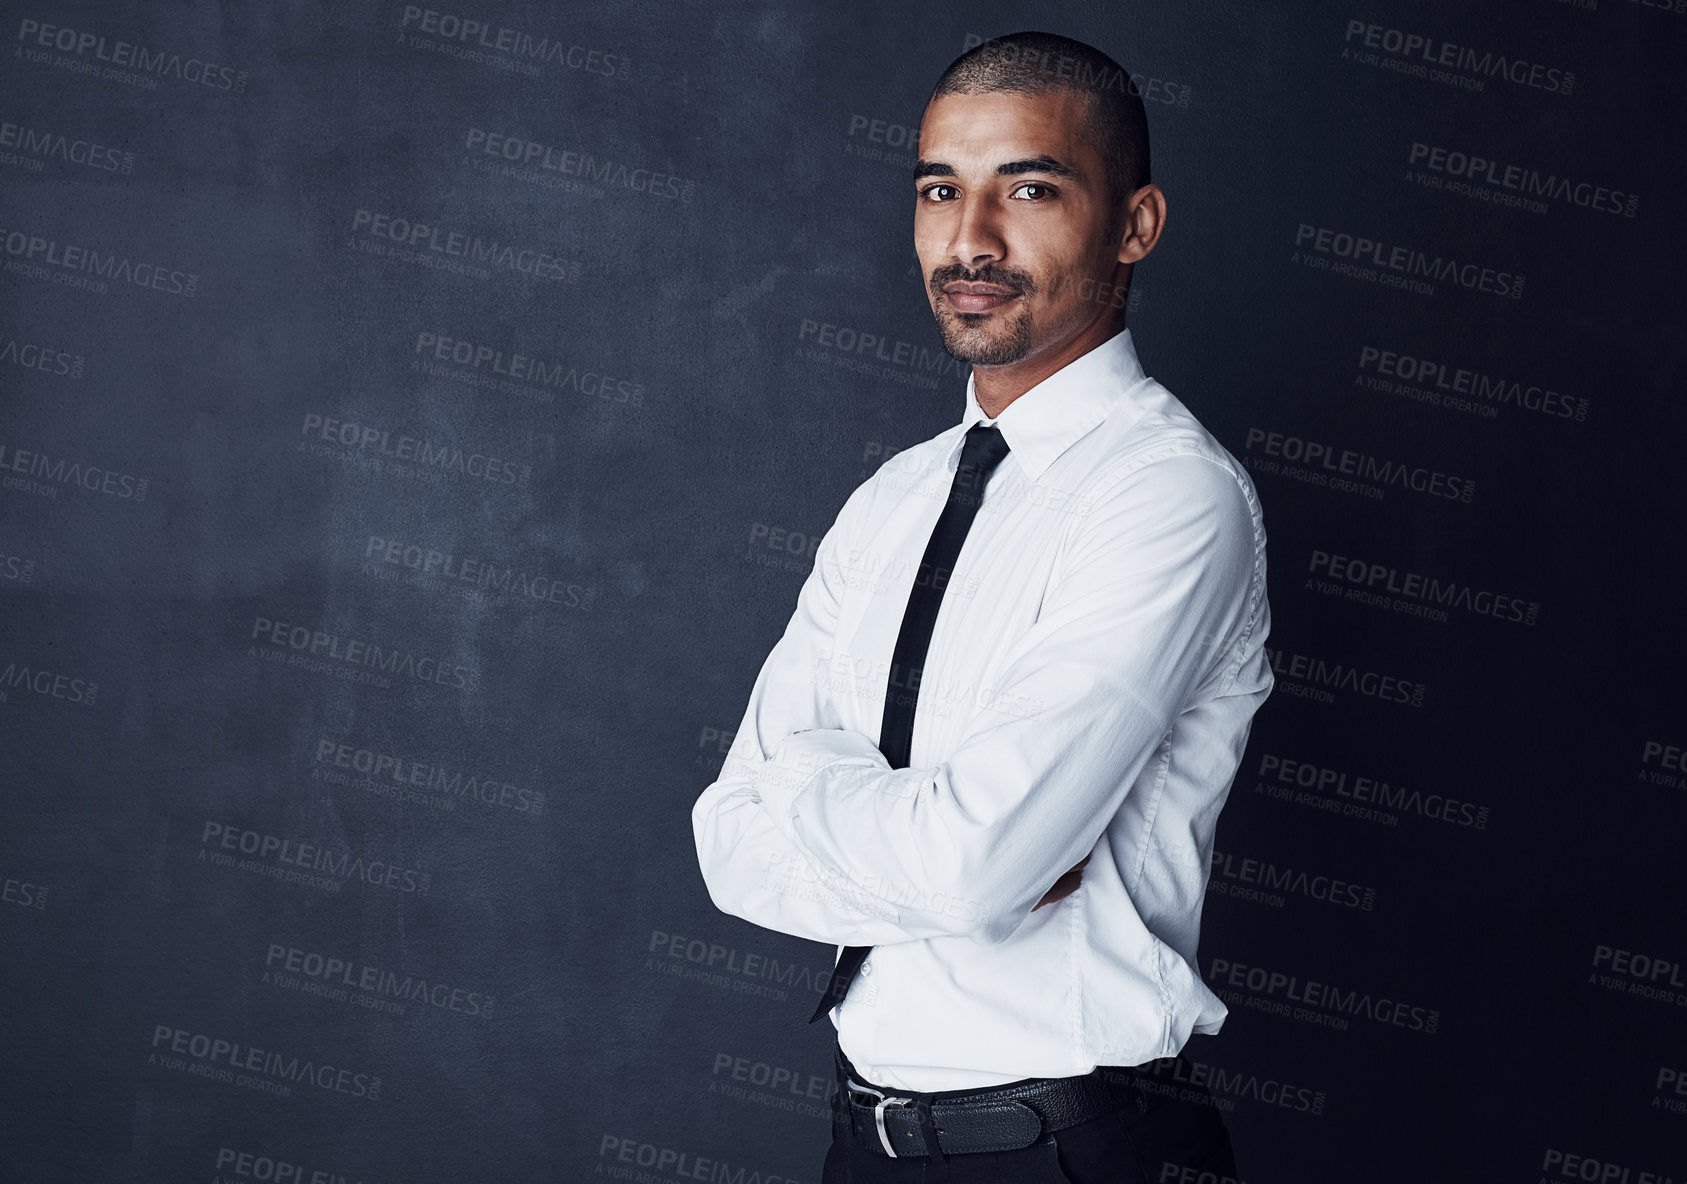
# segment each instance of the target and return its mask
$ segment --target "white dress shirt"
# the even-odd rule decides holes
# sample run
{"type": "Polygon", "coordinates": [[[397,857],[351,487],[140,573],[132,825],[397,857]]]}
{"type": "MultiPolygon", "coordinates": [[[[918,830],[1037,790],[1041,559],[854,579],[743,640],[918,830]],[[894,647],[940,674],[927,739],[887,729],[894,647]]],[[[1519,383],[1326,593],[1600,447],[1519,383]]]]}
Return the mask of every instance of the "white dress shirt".
{"type": "Polygon", "coordinates": [[[868,1081],[910,1091],[981,1088],[1027,1077],[1065,1076],[1177,1054],[1191,1032],[1216,1033],[1228,1011],[1198,974],[1197,938],[1216,820],[1240,762],[1253,715],[1274,684],[1263,649],[1269,628],[1263,515],[1247,472],[1165,388],[1142,372],[1128,328],[1027,391],[995,419],[1012,451],[991,477],[953,573],[917,570],[949,490],[966,428],[983,419],[969,378],[962,423],[894,456],[852,493],[821,542],[788,626],[763,665],[720,775],[691,811],[699,863],[712,900],[723,911],[782,933],[835,944],[876,946],[833,1018],[841,1048],[868,1081]],[[947,580],[919,691],[909,768],[893,771],[876,747],[894,644],[914,579],[947,580]],[[1088,854],[1079,889],[1033,912],[1059,876],[1088,854]]]}

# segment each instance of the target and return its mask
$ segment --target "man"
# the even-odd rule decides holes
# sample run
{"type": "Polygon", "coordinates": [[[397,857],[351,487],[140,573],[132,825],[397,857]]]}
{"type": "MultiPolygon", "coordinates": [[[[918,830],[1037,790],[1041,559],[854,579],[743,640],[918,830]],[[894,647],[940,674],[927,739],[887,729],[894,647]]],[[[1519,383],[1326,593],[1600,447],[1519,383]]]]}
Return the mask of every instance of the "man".
{"type": "Polygon", "coordinates": [[[1124,313],[1133,267],[1153,249],[1166,222],[1166,198],[1150,181],[1145,112],[1118,63],[1085,44],[1042,33],[1018,33],[970,49],[941,76],[923,118],[915,176],[914,241],[944,346],[972,366],[961,423],[893,458],[851,495],[821,543],[787,629],[763,665],[721,775],[692,810],[700,868],[717,907],[770,929],[845,947],[815,1018],[831,1009],[839,1085],[824,1180],[1212,1181],[1237,1176],[1223,1122],[1173,1061],[1191,1032],[1216,1033],[1227,1012],[1197,972],[1197,935],[1217,816],[1237,770],[1254,712],[1270,692],[1263,519],[1243,467],[1138,362],[1124,313]]]}

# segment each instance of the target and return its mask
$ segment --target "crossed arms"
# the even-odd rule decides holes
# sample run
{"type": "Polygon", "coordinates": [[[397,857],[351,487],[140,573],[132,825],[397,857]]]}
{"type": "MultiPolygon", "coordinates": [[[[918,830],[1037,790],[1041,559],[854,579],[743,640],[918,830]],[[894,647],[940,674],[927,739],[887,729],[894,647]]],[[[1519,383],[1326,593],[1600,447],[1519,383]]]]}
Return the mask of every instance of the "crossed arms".
{"type": "Polygon", "coordinates": [[[713,903],[724,911],[779,932],[835,944],[877,945],[961,934],[985,945],[1005,941],[1033,910],[1076,889],[1080,869],[1127,793],[1169,736],[1175,718],[1197,693],[1221,694],[1235,675],[1254,605],[1263,590],[1255,579],[1256,537],[1250,507],[1235,477],[1214,460],[1190,451],[1172,451],[1108,475],[1087,514],[1072,523],[1036,624],[1010,643],[995,701],[1041,705],[1033,714],[981,708],[945,760],[929,767],[891,770],[869,736],[845,728],[821,678],[832,647],[843,584],[835,556],[873,492],[873,481],[856,489],[821,542],[787,628],[764,662],[719,779],[702,793],[691,811],[700,866],[713,903]]]}

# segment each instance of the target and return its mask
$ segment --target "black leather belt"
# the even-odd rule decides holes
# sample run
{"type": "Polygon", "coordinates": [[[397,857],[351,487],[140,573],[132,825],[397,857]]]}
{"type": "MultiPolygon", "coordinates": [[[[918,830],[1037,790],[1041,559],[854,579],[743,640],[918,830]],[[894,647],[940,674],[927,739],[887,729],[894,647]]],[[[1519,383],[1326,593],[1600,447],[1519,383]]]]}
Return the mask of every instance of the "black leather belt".
{"type": "Polygon", "coordinates": [[[931,1094],[892,1093],[863,1082],[840,1049],[834,1048],[839,1087],[835,1100],[835,1121],[847,1124],[851,1141],[880,1154],[893,1157],[930,1156],[929,1132],[934,1130],[939,1154],[1015,1150],[1035,1144],[1045,1132],[1057,1131],[1117,1110],[1134,1099],[1133,1070],[1102,1066],[1086,1075],[1052,1079],[1036,1078],[950,1097],[935,1097],[931,1094]]]}

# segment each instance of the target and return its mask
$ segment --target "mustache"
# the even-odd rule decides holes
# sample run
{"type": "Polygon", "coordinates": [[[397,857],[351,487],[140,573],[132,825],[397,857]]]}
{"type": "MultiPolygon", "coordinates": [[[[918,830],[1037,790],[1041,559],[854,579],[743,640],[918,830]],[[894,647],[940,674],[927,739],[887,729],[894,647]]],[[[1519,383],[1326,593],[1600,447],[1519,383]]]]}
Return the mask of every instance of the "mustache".
{"type": "Polygon", "coordinates": [[[987,264],[977,269],[970,269],[958,264],[946,264],[933,269],[929,279],[929,287],[934,296],[942,294],[942,287],[956,281],[994,284],[1010,289],[1023,296],[1035,295],[1038,290],[1035,280],[1029,273],[1016,268],[987,264]]]}

